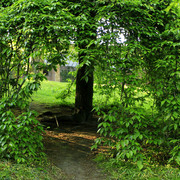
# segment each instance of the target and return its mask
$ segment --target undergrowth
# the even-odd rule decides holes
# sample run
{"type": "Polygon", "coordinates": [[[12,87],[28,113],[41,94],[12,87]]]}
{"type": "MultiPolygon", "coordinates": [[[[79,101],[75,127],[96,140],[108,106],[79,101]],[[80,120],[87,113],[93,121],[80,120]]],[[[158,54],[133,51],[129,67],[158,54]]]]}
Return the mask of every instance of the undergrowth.
{"type": "Polygon", "coordinates": [[[136,164],[131,162],[118,160],[116,159],[110,158],[104,154],[99,154],[96,158],[95,160],[98,164],[100,168],[102,168],[105,173],[109,174],[111,180],[157,180],[179,180],[180,178],[180,169],[172,167],[173,166],[168,165],[164,166],[158,164],[148,165],[150,164],[145,164],[143,169],[141,170],[137,169],[137,168],[136,164]]]}
{"type": "Polygon", "coordinates": [[[47,180],[62,179],[60,180],[66,179],[66,175],[58,168],[57,167],[50,164],[47,164],[45,161],[44,165],[40,165],[42,166],[31,164],[32,165],[22,164],[17,164],[10,161],[2,160],[0,162],[0,179],[3,180],[22,180],[20,179],[27,180],[36,180],[34,179],[43,180],[47,180]]]}

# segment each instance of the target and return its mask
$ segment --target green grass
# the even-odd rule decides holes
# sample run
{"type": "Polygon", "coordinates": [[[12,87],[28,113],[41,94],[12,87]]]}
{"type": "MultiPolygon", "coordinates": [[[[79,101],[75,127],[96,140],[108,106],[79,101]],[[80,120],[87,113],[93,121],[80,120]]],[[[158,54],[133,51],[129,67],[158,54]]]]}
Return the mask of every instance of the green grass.
{"type": "Polygon", "coordinates": [[[68,96],[65,100],[60,98],[57,98],[58,95],[65,90],[69,89],[68,88],[68,83],[61,82],[47,81],[43,81],[41,85],[41,87],[38,91],[33,94],[32,98],[34,102],[41,104],[53,105],[70,104],[74,104],[75,98],[72,96],[68,96]]]}
{"type": "Polygon", "coordinates": [[[1,160],[0,163],[0,180],[52,180],[59,179],[64,180],[62,179],[67,179],[65,175],[60,169],[52,165],[44,165],[43,167],[32,165],[31,166],[24,164],[16,164],[9,161],[5,161],[1,160]]]}
{"type": "MultiPolygon", "coordinates": [[[[69,83],[61,82],[47,81],[43,81],[39,90],[33,94],[32,98],[34,102],[39,104],[56,105],[74,105],[75,101],[75,86],[74,84],[71,88],[71,93],[66,96],[66,98],[62,98],[63,95],[66,90],[68,90],[69,83]]],[[[103,104],[105,104],[110,105],[114,103],[114,99],[120,99],[118,93],[116,92],[111,93],[110,95],[105,95],[108,93],[101,94],[101,92],[96,89],[98,88],[94,88],[94,97],[93,102],[94,100],[94,105],[103,104]]]]}
{"type": "MultiPolygon", "coordinates": [[[[41,87],[36,93],[35,91],[32,97],[33,101],[39,104],[56,105],[74,105],[75,101],[75,86],[74,84],[71,88],[71,93],[69,94],[64,98],[63,95],[68,89],[69,83],[64,82],[44,81],[43,81],[41,85],[41,87]]],[[[95,106],[100,105],[109,106],[114,105],[115,102],[119,103],[120,99],[120,92],[117,90],[113,90],[110,92],[105,88],[103,89],[102,87],[101,92],[96,86],[94,87],[93,104],[95,106]]],[[[151,109],[152,103],[151,99],[147,98],[146,103],[145,101],[144,105],[147,110],[150,110],[151,109]]],[[[138,104],[136,104],[139,106],[142,106],[138,104]]]]}
{"type": "Polygon", "coordinates": [[[95,160],[99,165],[100,168],[104,170],[104,172],[108,174],[110,178],[107,179],[116,180],[180,180],[180,169],[171,167],[170,165],[165,166],[155,165],[145,165],[145,167],[141,170],[138,169],[136,165],[131,163],[127,162],[118,161],[113,159],[106,159],[104,155],[100,154],[99,154],[95,160]]]}

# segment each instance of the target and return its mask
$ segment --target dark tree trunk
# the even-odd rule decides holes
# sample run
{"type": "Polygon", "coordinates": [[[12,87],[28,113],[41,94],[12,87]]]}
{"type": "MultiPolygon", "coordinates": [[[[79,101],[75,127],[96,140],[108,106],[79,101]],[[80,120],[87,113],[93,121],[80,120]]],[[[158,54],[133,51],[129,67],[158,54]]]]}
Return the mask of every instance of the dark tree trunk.
{"type": "Polygon", "coordinates": [[[91,119],[93,98],[93,72],[88,65],[83,65],[83,67],[79,68],[77,75],[76,82],[76,91],[75,108],[75,117],[77,121],[82,122],[87,121],[91,119]],[[90,68],[90,72],[89,70],[90,68]]]}
{"type": "Polygon", "coordinates": [[[90,58],[92,54],[95,47],[95,43],[91,44],[87,49],[87,47],[92,40],[96,40],[96,23],[95,18],[96,12],[93,7],[89,14],[90,15],[87,24],[82,25],[84,26],[79,26],[77,30],[78,33],[77,38],[77,43],[80,50],[79,53],[79,64],[84,64],[78,70],[77,76],[76,79],[76,89],[75,108],[75,112],[74,116],[76,121],[83,122],[90,120],[91,120],[93,101],[93,79],[94,63],[94,59],[90,58]],[[88,59],[88,63],[86,65],[86,63],[88,59]]]}

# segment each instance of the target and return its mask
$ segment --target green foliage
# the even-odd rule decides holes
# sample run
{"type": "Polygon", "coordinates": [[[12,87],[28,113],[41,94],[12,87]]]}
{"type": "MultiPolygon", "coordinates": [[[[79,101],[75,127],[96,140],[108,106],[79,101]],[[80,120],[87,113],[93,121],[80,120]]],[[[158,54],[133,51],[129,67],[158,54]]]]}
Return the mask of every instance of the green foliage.
{"type": "MultiPolygon", "coordinates": [[[[102,143],[110,146],[117,158],[124,159],[130,159],[136,161],[139,169],[143,169],[143,160],[148,161],[149,156],[149,152],[143,152],[144,148],[151,146],[155,149],[162,148],[166,149],[167,160],[180,164],[179,144],[180,112],[180,83],[179,38],[180,40],[179,31],[180,25],[179,16],[178,1],[137,0],[135,1],[106,1],[102,0],[92,1],[64,1],[60,2],[55,0],[42,1],[42,0],[19,0],[15,1],[10,1],[7,8],[2,0],[0,15],[0,32],[1,36],[0,43],[0,84],[2,87],[0,93],[1,98],[8,98],[8,102],[15,104],[15,100],[21,103],[17,106],[27,107],[23,100],[30,98],[33,92],[37,90],[41,82],[44,78],[41,72],[44,69],[50,70],[58,64],[65,64],[65,58],[68,54],[70,42],[74,42],[77,49],[77,54],[73,53],[79,61],[79,68],[84,70],[79,78],[79,82],[88,83],[89,79],[92,78],[93,71],[97,71],[96,78],[96,83],[100,90],[100,94],[106,95],[107,99],[111,97],[112,93],[116,92],[114,104],[108,111],[98,107],[96,109],[100,116],[102,117],[99,126],[99,132],[103,137],[97,140],[97,144],[102,143]],[[152,107],[148,113],[145,107],[147,100],[152,98],[152,107]],[[44,59],[49,60],[47,64],[43,62],[44,59]],[[32,81],[25,84],[27,79],[32,81]],[[124,41],[121,35],[121,33],[124,37],[124,41]]],[[[1,114],[5,113],[7,122],[9,123],[8,119],[15,123],[15,118],[11,112],[11,109],[2,109],[1,114]]],[[[33,122],[32,117],[26,113],[20,119],[24,118],[33,122]]],[[[6,129],[4,122],[0,122],[2,127],[6,129]]],[[[67,93],[62,94],[65,98],[67,93]]]]}
{"type": "Polygon", "coordinates": [[[167,11],[166,9],[170,4],[170,0],[169,3],[154,1],[141,1],[141,3],[116,2],[106,3],[98,13],[100,25],[98,44],[98,61],[95,68],[97,70],[96,83],[101,90],[102,94],[108,94],[110,98],[116,90],[119,92],[119,99],[114,100],[114,106],[107,110],[102,107],[95,108],[101,119],[99,125],[99,132],[102,137],[96,140],[95,148],[100,144],[108,145],[111,150],[111,154],[118,159],[136,161],[139,169],[143,168],[143,161],[147,162],[153,160],[153,153],[144,150],[151,147],[156,155],[156,149],[164,149],[163,154],[164,158],[163,163],[168,163],[168,161],[179,163],[179,142],[180,112],[179,105],[180,93],[179,84],[180,80],[179,73],[179,25],[178,14],[174,11],[167,11]],[[153,103],[149,113],[145,107],[147,100],[152,98],[153,103]],[[120,34],[124,33],[125,42],[121,41],[120,34]]]}
{"type": "Polygon", "coordinates": [[[122,161],[115,159],[107,159],[105,155],[100,154],[100,155],[97,156],[95,160],[99,165],[102,170],[103,168],[105,172],[110,175],[110,178],[108,179],[116,180],[120,179],[124,180],[128,179],[129,180],[131,179],[136,180],[154,180],[154,179],[158,180],[162,179],[169,180],[178,180],[180,177],[180,171],[178,168],[174,168],[168,165],[166,166],[153,165],[151,166],[145,164],[143,169],[141,170],[138,169],[135,163],[133,163],[133,164],[126,161],[122,161]]]}
{"type": "Polygon", "coordinates": [[[102,117],[98,126],[99,129],[98,132],[103,138],[97,139],[94,147],[101,144],[105,145],[110,147],[110,152],[112,156],[122,160],[124,159],[126,160],[130,159],[135,162],[136,162],[140,170],[143,166],[142,161],[149,159],[147,152],[144,152],[143,148],[149,145],[155,145],[160,146],[164,143],[165,139],[164,140],[162,132],[159,128],[160,124],[155,117],[149,117],[143,108],[138,107],[134,108],[130,108],[124,107],[124,108],[120,105],[117,106],[110,109],[112,110],[106,111],[98,110],[98,114],[102,117]]]}
{"type": "Polygon", "coordinates": [[[44,163],[40,166],[35,164],[17,164],[10,161],[6,161],[4,160],[0,161],[0,179],[3,180],[7,179],[16,180],[22,179],[27,180],[37,179],[37,178],[41,180],[46,180],[63,179],[68,179],[64,173],[63,174],[62,170],[46,162],[42,162],[44,163]]]}
{"type": "Polygon", "coordinates": [[[1,128],[0,135],[0,158],[5,158],[12,159],[19,163],[22,163],[27,162],[30,160],[35,160],[39,161],[43,156],[44,158],[44,153],[42,152],[43,148],[42,138],[43,128],[40,124],[36,119],[36,113],[31,111],[28,111],[23,113],[19,115],[15,114],[12,109],[14,107],[18,107],[20,103],[22,105],[22,101],[16,102],[18,101],[14,100],[10,101],[6,99],[2,99],[4,100],[1,100],[0,109],[0,130],[1,128]]]}
{"type": "Polygon", "coordinates": [[[178,14],[180,18],[180,10],[179,5],[180,7],[179,0],[172,0],[172,1],[168,7],[166,9],[167,12],[171,11],[170,10],[178,14]]]}
{"type": "Polygon", "coordinates": [[[36,119],[34,112],[28,111],[29,100],[34,92],[38,90],[41,82],[46,78],[42,73],[43,69],[50,70],[56,67],[57,64],[64,64],[65,61],[66,51],[69,47],[69,42],[67,35],[70,31],[71,27],[66,22],[67,19],[71,19],[70,13],[63,9],[62,4],[56,1],[51,1],[33,0],[28,0],[24,1],[20,0],[14,1],[2,1],[0,5],[0,60],[0,83],[1,87],[0,94],[0,98],[1,102],[0,107],[0,157],[13,159],[19,163],[27,161],[29,159],[40,160],[43,155],[42,151],[43,147],[42,140],[42,135],[43,129],[36,119]],[[15,114],[14,107],[23,110],[23,114],[15,114]],[[65,30],[69,26],[69,31],[65,30]],[[48,63],[47,63],[43,60],[48,60],[48,63]]]}

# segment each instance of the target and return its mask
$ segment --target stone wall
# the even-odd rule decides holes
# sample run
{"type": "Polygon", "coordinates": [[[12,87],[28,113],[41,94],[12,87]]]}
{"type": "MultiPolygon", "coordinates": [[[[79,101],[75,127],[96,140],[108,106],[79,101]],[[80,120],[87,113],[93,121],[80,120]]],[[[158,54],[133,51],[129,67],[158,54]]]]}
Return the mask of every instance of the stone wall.
{"type": "Polygon", "coordinates": [[[58,65],[57,70],[56,72],[54,69],[48,72],[43,72],[46,73],[46,78],[50,81],[65,82],[67,82],[67,78],[68,79],[74,80],[75,78],[71,75],[68,73],[71,71],[75,71],[76,69],[75,67],[69,66],[59,66],[58,65]]]}
{"type": "Polygon", "coordinates": [[[70,74],[69,73],[69,72],[76,71],[76,68],[71,66],[61,66],[60,71],[60,81],[63,82],[67,82],[67,79],[71,79],[73,82],[75,78],[73,78],[75,77],[70,74]]]}
{"type": "Polygon", "coordinates": [[[57,70],[56,72],[53,68],[51,71],[45,72],[46,74],[46,78],[50,81],[55,81],[60,82],[60,67],[58,64],[57,69],[57,70]]]}

